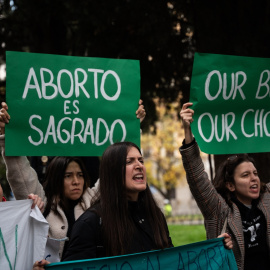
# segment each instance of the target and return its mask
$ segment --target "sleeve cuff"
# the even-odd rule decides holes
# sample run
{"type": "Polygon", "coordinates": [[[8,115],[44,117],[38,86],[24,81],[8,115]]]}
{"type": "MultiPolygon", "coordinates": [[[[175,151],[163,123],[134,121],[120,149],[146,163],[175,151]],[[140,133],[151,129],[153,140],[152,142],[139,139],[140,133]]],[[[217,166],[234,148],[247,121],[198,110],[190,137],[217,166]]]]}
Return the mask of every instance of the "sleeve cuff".
{"type": "Polygon", "coordinates": [[[187,144],[185,143],[185,139],[183,140],[182,145],[180,148],[181,149],[186,149],[195,144],[196,141],[194,137],[192,141],[193,142],[191,142],[187,144]]]}

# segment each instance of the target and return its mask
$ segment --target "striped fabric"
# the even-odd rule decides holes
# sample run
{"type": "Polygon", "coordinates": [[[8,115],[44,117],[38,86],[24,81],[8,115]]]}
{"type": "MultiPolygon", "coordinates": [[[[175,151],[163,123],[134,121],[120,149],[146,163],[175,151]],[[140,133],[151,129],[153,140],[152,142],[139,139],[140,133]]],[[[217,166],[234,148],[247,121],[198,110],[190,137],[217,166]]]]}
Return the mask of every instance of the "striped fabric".
{"type": "MultiPolygon", "coordinates": [[[[235,203],[231,209],[222,197],[217,192],[211,182],[204,168],[198,145],[196,142],[187,148],[181,147],[180,150],[184,167],[186,171],[187,182],[188,182],[191,192],[195,199],[204,217],[206,230],[208,239],[216,238],[221,233],[226,217],[228,217],[226,232],[231,235],[233,243],[233,250],[237,264],[239,270],[244,270],[244,239],[242,227],[242,223],[240,213],[235,203]]],[[[264,214],[267,222],[267,239],[268,247],[270,247],[270,182],[267,185],[266,191],[261,198],[258,207],[264,214]]]]}

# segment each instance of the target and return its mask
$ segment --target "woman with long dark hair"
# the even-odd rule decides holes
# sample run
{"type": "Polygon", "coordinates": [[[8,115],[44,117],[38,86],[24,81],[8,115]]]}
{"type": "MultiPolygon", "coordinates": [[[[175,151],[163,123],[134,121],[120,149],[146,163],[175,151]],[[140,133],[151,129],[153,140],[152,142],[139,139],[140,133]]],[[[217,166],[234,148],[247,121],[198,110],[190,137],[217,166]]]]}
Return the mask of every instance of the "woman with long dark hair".
{"type": "Polygon", "coordinates": [[[210,181],[201,158],[199,148],[192,134],[190,125],[193,121],[193,116],[194,112],[190,107],[193,103],[187,103],[183,105],[180,115],[184,125],[185,139],[180,149],[189,187],[204,217],[206,230],[208,239],[215,238],[220,234],[223,228],[231,235],[234,255],[239,269],[257,269],[264,270],[269,269],[270,263],[270,184],[265,184],[260,181],[254,160],[246,154],[236,155],[230,157],[223,162],[218,169],[213,182],[210,181]]]}
{"type": "Polygon", "coordinates": [[[94,201],[92,207],[88,210],[78,219],[73,228],[70,243],[63,259],[65,261],[128,254],[163,248],[171,247],[172,244],[165,218],[160,209],[155,202],[146,181],[146,172],[141,153],[139,148],[134,144],[130,142],[121,142],[110,146],[106,149],[102,157],[100,168],[100,191],[94,201]]]}

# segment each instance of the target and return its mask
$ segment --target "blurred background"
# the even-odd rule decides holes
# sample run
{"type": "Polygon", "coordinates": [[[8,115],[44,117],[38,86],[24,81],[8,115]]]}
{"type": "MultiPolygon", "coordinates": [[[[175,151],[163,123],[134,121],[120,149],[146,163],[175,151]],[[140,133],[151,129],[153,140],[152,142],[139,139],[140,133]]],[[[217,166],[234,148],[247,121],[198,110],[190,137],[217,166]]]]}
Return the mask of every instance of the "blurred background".
{"type": "MultiPolygon", "coordinates": [[[[141,77],[141,96],[148,115],[142,124],[142,137],[141,145],[148,173],[147,177],[152,191],[173,229],[175,224],[198,224],[202,227],[203,220],[186,183],[185,174],[178,149],[183,139],[183,132],[179,116],[182,104],[188,102],[194,53],[199,52],[270,58],[270,1],[264,0],[251,1],[243,0],[222,0],[218,1],[180,0],[173,1],[159,0],[79,0],[0,0],[0,101],[5,101],[6,81],[5,51],[17,51],[91,57],[131,59],[140,59],[141,77]]],[[[255,154],[251,153],[257,162],[258,170],[262,181],[268,182],[270,177],[270,153],[255,154]]],[[[215,175],[215,170],[224,156],[220,155],[211,156],[202,153],[206,168],[211,178],[215,175]]],[[[51,157],[28,157],[39,174],[41,182],[51,157]]],[[[8,200],[13,199],[5,174],[5,167],[1,158],[0,163],[0,180],[8,200]]],[[[85,160],[93,179],[98,179],[99,157],[85,160]]]]}

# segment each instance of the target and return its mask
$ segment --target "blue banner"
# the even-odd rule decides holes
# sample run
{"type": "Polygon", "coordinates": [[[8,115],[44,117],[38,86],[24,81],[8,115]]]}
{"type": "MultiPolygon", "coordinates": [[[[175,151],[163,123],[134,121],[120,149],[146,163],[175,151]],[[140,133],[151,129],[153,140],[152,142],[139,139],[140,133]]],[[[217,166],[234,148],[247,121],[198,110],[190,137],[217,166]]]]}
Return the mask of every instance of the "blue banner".
{"type": "Polygon", "coordinates": [[[209,269],[214,270],[237,270],[237,267],[233,252],[225,248],[223,242],[223,238],[212,239],[204,241],[182,246],[160,250],[134,254],[128,255],[95,259],[75,261],[55,263],[47,265],[45,269],[56,270],[131,270],[187,270],[196,270],[201,269],[205,270],[209,269]]]}

